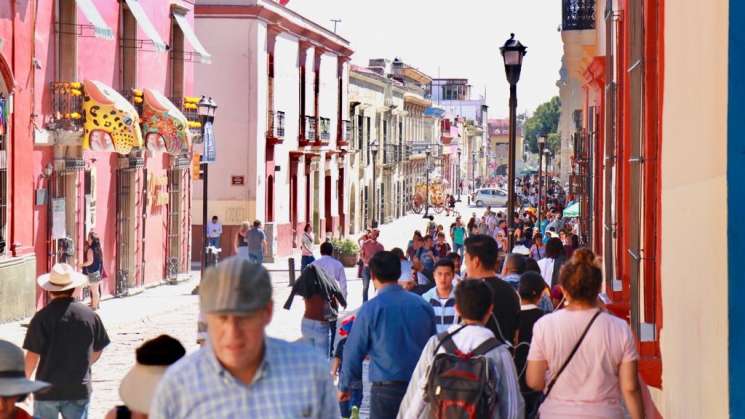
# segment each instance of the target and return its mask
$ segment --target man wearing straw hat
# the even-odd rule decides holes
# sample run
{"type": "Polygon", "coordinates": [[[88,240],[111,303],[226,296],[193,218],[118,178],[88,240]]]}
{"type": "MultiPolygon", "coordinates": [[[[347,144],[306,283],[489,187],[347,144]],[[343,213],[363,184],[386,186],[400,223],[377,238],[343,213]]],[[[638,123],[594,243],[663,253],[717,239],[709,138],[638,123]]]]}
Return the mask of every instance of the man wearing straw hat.
{"type": "Polygon", "coordinates": [[[156,391],[150,410],[150,418],[161,419],[208,418],[311,418],[321,419],[339,418],[340,414],[329,370],[329,362],[315,349],[302,343],[291,343],[266,336],[265,330],[273,315],[272,286],[269,274],[263,266],[240,257],[230,257],[207,271],[200,287],[200,311],[206,314],[208,342],[198,351],[182,359],[167,370],[156,391]]]}
{"type": "Polygon", "coordinates": [[[102,351],[110,342],[109,338],[101,320],[95,312],[85,305],[74,301],[73,294],[75,289],[84,286],[88,283],[86,275],[76,272],[69,264],[55,264],[52,268],[51,272],[40,276],[37,280],[39,286],[50,294],[51,300],[49,304],[34,315],[29,325],[23,346],[27,351],[25,362],[25,373],[29,378],[38,367],[37,378],[51,384],[51,389],[35,396],[34,415],[42,419],[57,419],[60,413],[66,419],[87,418],[91,389],[91,365],[99,359],[102,351]]]}
{"type": "Polygon", "coordinates": [[[28,394],[41,390],[50,386],[46,382],[27,380],[24,370],[24,355],[22,349],[10,342],[4,340],[0,340],[0,419],[30,419],[31,416],[15,404],[25,399],[28,394]]]}

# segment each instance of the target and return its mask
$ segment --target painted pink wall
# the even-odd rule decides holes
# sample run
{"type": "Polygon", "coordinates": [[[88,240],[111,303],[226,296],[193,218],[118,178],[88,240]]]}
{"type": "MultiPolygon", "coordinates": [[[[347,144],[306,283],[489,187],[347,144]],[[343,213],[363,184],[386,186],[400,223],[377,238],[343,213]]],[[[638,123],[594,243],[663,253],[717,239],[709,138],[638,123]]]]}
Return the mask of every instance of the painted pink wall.
{"type": "MultiPolygon", "coordinates": [[[[0,53],[12,72],[16,82],[9,163],[11,174],[11,242],[19,245],[15,253],[19,255],[33,251],[37,257],[37,273],[47,272],[48,267],[47,250],[47,206],[34,206],[34,189],[41,186],[39,179],[43,168],[53,160],[52,148],[47,146],[34,147],[33,126],[43,127],[49,117],[51,106],[50,83],[56,80],[55,0],[31,0],[23,2],[3,2],[0,6],[0,36],[4,41],[0,53]],[[33,70],[32,57],[37,59],[40,69],[33,70]]],[[[104,285],[105,292],[114,291],[116,212],[116,189],[115,178],[116,154],[85,152],[84,157],[88,162],[94,157],[97,171],[97,215],[96,230],[102,237],[106,268],[110,277],[104,285]]],[[[105,40],[93,37],[78,37],[77,70],[78,80],[97,79],[119,90],[119,45],[117,40],[105,40]]],[[[148,214],[146,229],[148,262],[146,266],[146,283],[163,280],[165,251],[166,213],[164,209],[148,214]]],[[[170,95],[167,77],[169,53],[138,51],[137,85],[154,89],[170,95]]],[[[193,4],[188,1],[156,1],[139,2],[165,42],[169,44],[171,26],[170,7],[173,2],[189,10],[188,19],[193,25],[193,4]]],[[[116,0],[95,0],[95,6],[118,39],[120,2],[116,0]]],[[[147,158],[147,168],[151,175],[165,175],[167,166],[163,154],[147,158]]],[[[200,93],[193,91],[193,66],[187,62],[184,71],[185,93],[190,96],[200,93]]],[[[78,11],[78,24],[88,24],[84,15],[78,11]]],[[[140,30],[137,38],[146,38],[140,30]]],[[[185,41],[186,51],[192,47],[185,41]]]]}

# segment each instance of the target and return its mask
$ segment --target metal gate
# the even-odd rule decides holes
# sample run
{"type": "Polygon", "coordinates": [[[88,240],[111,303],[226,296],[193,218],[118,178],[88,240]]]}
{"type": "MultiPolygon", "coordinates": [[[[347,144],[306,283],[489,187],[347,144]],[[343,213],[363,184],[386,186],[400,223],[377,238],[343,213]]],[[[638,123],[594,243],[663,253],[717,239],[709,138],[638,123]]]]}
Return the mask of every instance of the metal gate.
{"type": "Polygon", "coordinates": [[[116,245],[117,249],[116,258],[116,278],[115,291],[117,296],[126,296],[132,289],[144,285],[138,281],[144,276],[137,270],[143,268],[137,260],[137,255],[141,255],[144,251],[142,242],[140,238],[141,227],[141,214],[138,210],[142,204],[142,188],[139,182],[141,169],[145,162],[141,157],[120,158],[120,167],[116,171],[117,192],[116,197],[116,218],[117,224],[116,245]]]}
{"type": "Polygon", "coordinates": [[[169,281],[176,281],[181,270],[181,249],[181,223],[182,204],[181,199],[182,195],[184,169],[172,169],[168,171],[168,232],[166,260],[166,276],[169,281]]]}

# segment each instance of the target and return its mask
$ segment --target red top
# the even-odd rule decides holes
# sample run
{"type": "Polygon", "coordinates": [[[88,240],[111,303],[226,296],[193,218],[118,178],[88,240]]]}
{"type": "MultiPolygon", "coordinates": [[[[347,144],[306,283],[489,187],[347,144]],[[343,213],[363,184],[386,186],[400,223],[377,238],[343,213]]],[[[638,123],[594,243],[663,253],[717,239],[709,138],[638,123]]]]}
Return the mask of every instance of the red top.
{"type": "Polygon", "coordinates": [[[16,407],[14,416],[11,417],[14,419],[32,419],[32,416],[31,416],[24,410],[18,407],[16,407]]]}
{"type": "Polygon", "coordinates": [[[362,244],[361,255],[362,259],[366,267],[368,265],[371,258],[377,253],[384,250],[384,246],[375,240],[367,240],[362,244]]]}

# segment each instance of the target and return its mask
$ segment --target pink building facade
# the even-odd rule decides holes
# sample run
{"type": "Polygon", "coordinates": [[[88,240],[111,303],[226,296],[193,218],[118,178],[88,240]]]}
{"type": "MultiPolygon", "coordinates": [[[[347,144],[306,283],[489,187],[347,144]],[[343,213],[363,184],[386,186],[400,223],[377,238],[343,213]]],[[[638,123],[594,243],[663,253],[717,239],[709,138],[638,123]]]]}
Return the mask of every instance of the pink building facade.
{"type": "Polygon", "coordinates": [[[26,316],[44,303],[44,294],[35,286],[35,278],[57,262],[82,263],[85,236],[95,230],[103,245],[105,278],[102,283],[103,294],[125,295],[167,279],[174,280],[188,276],[190,244],[190,166],[191,140],[199,141],[198,119],[193,98],[193,62],[209,62],[209,57],[193,34],[193,2],[186,0],[159,1],[117,0],[41,0],[25,2],[8,2],[0,6],[0,36],[4,41],[0,47],[2,123],[0,146],[0,246],[0,287],[0,321],[26,316]]]}
{"type": "MultiPolygon", "coordinates": [[[[350,134],[349,107],[347,95],[349,63],[352,52],[346,40],[299,15],[278,2],[259,0],[228,1],[222,0],[199,0],[196,7],[196,31],[213,57],[213,65],[195,69],[195,81],[211,94],[220,107],[216,136],[217,140],[217,163],[208,169],[208,216],[216,215],[223,223],[222,256],[232,254],[235,234],[242,222],[257,219],[264,223],[273,256],[286,256],[298,249],[305,224],[312,225],[317,241],[344,234],[350,200],[344,193],[350,183],[348,139],[350,134]]],[[[201,222],[202,184],[197,181],[194,191],[193,219],[194,260],[199,258],[198,246],[201,242],[201,222]]]]}

